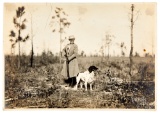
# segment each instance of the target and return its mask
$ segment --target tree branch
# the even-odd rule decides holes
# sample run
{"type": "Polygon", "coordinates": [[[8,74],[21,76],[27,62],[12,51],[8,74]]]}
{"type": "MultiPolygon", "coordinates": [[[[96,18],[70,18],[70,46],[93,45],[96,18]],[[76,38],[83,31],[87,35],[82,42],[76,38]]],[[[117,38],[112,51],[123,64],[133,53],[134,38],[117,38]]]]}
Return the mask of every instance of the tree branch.
{"type": "Polygon", "coordinates": [[[140,10],[138,10],[136,16],[136,18],[133,22],[133,24],[136,22],[139,16],[140,12],[140,10]]]}

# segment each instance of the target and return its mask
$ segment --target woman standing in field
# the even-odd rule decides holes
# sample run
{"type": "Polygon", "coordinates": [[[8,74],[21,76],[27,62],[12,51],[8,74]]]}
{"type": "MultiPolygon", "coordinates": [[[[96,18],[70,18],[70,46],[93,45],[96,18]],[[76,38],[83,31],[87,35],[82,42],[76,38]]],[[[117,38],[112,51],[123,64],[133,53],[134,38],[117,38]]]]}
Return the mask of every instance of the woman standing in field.
{"type": "Polygon", "coordinates": [[[68,78],[68,80],[66,80],[67,84],[68,82],[70,86],[73,86],[75,83],[74,84],[75,80],[75,75],[76,77],[79,72],[78,62],[77,60],[78,50],[78,46],[74,43],[75,37],[73,36],[69,36],[69,39],[70,43],[66,45],[64,49],[62,51],[62,56],[66,57],[65,58],[64,65],[63,63],[63,68],[61,74],[66,78],[68,78]]]}

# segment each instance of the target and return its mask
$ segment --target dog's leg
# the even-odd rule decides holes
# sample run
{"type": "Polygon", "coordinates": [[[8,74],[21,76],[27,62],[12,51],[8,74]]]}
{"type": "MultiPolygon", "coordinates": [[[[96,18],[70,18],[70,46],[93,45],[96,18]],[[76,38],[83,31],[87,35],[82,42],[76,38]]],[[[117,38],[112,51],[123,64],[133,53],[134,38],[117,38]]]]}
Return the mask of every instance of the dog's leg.
{"type": "Polygon", "coordinates": [[[87,91],[87,84],[86,80],[84,84],[85,86],[85,91],[87,91]]]}
{"type": "Polygon", "coordinates": [[[84,83],[80,82],[80,88],[82,89],[83,84],[84,83]]]}
{"type": "Polygon", "coordinates": [[[76,78],[76,84],[74,88],[74,90],[77,90],[77,87],[80,80],[80,77],[78,75],[76,78]]]}
{"type": "Polygon", "coordinates": [[[77,77],[76,80],[76,85],[74,86],[74,90],[77,90],[78,82],[77,77]]]}
{"type": "Polygon", "coordinates": [[[90,90],[92,91],[93,90],[92,87],[92,83],[90,83],[90,90]]]}

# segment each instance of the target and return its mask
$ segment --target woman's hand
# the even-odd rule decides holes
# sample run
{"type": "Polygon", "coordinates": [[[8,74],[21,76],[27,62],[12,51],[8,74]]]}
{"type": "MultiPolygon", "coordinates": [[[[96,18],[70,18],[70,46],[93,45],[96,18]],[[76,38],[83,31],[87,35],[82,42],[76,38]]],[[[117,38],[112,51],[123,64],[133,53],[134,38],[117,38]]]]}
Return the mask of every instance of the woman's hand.
{"type": "Polygon", "coordinates": [[[62,61],[69,63],[71,61],[67,58],[63,58],[62,61]]]}

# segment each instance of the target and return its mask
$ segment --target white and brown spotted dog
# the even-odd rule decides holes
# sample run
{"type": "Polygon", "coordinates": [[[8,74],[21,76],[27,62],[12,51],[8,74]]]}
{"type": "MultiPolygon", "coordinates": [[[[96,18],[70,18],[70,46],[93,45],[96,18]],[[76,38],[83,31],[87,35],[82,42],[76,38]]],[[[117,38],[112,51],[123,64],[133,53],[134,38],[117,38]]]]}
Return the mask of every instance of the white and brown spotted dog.
{"type": "Polygon", "coordinates": [[[81,85],[81,89],[83,84],[82,83],[83,82],[85,86],[85,91],[87,91],[87,84],[91,85],[90,86],[90,90],[92,90],[92,86],[95,80],[95,76],[96,72],[94,72],[98,70],[98,68],[94,66],[90,66],[87,71],[86,71],[82,73],[78,73],[76,79],[76,84],[74,88],[76,91],[77,89],[77,87],[80,81],[83,81],[81,82],[80,87],[81,85]]]}

